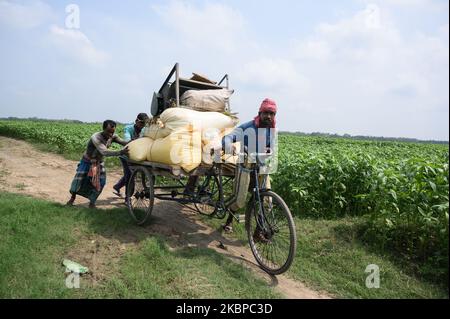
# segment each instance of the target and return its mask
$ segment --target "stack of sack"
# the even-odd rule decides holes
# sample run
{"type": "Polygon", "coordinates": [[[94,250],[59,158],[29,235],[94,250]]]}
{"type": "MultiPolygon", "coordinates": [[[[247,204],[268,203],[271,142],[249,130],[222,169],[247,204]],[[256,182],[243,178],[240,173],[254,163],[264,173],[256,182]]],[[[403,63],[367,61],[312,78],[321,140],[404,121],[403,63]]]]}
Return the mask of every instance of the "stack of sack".
{"type": "Polygon", "coordinates": [[[225,89],[199,90],[188,90],[180,96],[180,106],[187,108],[194,110],[205,112],[225,112],[229,107],[229,98],[235,91],[223,88],[225,89]]]}
{"type": "Polygon", "coordinates": [[[128,144],[130,160],[139,161],[148,161],[181,166],[187,173],[198,167],[202,161],[206,163],[212,163],[209,152],[212,148],[220,143],[223,136],[231,132],[237,123],[237,119],[219,112],[202,112],[180,107],[166,109],[157,119],[153,119],[153,123],[146,127],[144,133],[144,137],[136,140],[128,144]]]}

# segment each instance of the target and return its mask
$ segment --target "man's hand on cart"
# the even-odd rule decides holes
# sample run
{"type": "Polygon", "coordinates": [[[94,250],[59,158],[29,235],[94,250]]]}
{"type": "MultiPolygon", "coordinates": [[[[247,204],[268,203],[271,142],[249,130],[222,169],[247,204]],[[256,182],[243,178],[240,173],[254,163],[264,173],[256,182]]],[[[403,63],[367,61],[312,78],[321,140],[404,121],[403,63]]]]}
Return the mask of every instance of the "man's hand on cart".
{"type": "Polygon", "coordinates": [[[258,161],[260,165],[265,165],[267,160],[269,160],[273,155],[273,150],[268,147],[262,152],[249,152],[248,147],[246,146],[245,145],[242,153],[235,153],[235,155],[237,155],[245,159],[245,161],[249,161],[249,163],[256,163],[256,161],[258,161]]]}
{"type": "Polygon", "coordinates": [[[226,158],[237,155],[237,150],[235,145],[233,143],[228,149],[224,149],[222,145],[221,144],[217,144],[210,149],[210,154],[214,161],[217,162],[222,162],[222,157],[225,156],[226,158]]]}
{"type": "Polygon", "coordinates": [[[232,144],[228,147],[230,148],[224,149],[223,146],[220,144],[211,148],[211,155],[216,154],[224,154],[237,155],[237,152],[236,145],[232,144]]]}
{"type": "Polygon", "coordinates": [[[120,150],[120,155],[130,156],[129,155],[129,151],[128,146],[125,146],[124,148],[120,150]]]}

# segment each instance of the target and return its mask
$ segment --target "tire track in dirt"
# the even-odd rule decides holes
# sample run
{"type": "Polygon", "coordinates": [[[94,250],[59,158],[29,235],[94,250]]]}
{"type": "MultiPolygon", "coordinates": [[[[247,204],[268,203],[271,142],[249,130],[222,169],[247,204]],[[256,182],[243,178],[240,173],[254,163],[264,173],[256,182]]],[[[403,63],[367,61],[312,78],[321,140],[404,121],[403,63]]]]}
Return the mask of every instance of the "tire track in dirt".
{"type": "MultiPolygon", "coordinates": [[[[149,225],[143,228],[144,232],[150,235],[156,233],[175,240],[183,246],[207,247],[213,249],[250,269],[286,298],[301,299],[332,298],[328,293],[313,291],[300,282],[291,279],[284,275],[270,276],[259,268],[250,250],[242,245],[242,243],[206,225],[200,221],[197,214],[187,207],[176,203],[155,200],[155,204],[149,225]],[[224,244],[227,249],[219,248],[219,242],[224,244]]],[[[69,188],[77,166],[77,161],[71,161],[55,154],[40,152],[28,143],[23,141],[0,136],[0,190],[28,195],[64,204],[70,197],[69,188]]],[[[117,252],[116,257],[121,255],[126,249],[136,248],[139,242],[132,232],[119,235],[117,239],[104,234],[99,234],[92,238],[86,238],[86,244],[76,248],[71,254],[81,256],[80,262],[95,268],[96,277],[94,281],[105,277],[101,254],[107,259],[113,249],[117,252]],[[106,247],[107,254],[102,247],[106,247]]],[[[121,172],[117,170],[107,170],[107,183],[97,202],[98,209],[124,208],[123,200],[112,194],[112,186],[121,176],[121,172]]],[[[88,200],[78,196],[75,205],[88,207],[88,200]]]]}

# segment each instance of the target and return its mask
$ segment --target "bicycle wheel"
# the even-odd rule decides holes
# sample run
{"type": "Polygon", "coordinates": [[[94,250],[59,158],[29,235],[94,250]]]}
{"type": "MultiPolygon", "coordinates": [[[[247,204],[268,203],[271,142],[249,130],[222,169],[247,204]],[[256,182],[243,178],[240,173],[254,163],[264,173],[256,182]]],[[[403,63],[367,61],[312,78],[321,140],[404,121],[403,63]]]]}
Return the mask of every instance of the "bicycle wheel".
{"type": "Polygon", "coordinates": [[[274,275],[278,275],[286,271],[291,265],[295,255],[297,242],[294,221],[287,205],[279,195],[271,191],[266,191],[259,193],[263,207],[262,211],[258,203],[256,203],[252,197],[247,208],[246,219],[246,229],[250,246],[254,256],[261,268],[268,273],[274,275]],[[258,212],[254,213],[256,205],[258,212]]]}
{"type": "Polygon", "coordinates": [[[217,209],[217,204],[220,200],[220,192],[218,178],[215,176],[207,175],[199,178],[198,187],[197,198],[196,198],[198,202],[193,203],[199,213],[205,215],[210,216],[216,213],[217,209]]]}
{"type": "Polygon", "coordinates": [[[127,204],[129,212],[132,217],[138,225],[143,225],[147,220],[151,214],[154,202],[154,196],[153,179],[147,168],[142,167],[138,167],[132,172],[127,189],[127,204]]]}

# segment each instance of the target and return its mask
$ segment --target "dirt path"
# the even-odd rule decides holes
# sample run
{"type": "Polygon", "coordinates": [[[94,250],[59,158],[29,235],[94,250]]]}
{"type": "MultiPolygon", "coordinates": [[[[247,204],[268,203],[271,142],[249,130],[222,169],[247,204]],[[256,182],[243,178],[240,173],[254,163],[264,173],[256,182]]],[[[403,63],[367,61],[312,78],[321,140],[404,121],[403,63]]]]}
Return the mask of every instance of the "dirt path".
{"type": "MultiPolygon", "coordinates": [[[[311,290],[300,282],[290,279],[284,275],[276,276],[270,276],[258,267],[250,250],[242,246],[240,242],[224,235],[200,221],[197,214],[185,207],[176,203],[156,201],[151,222],[144,230],[150,234],[155,233],[180,239],[187,246],[207,247],[227,256],[249,268],[287,298],[309,299],[314,298],[331,298],[328,294],[311,290]],[[227,249],[219,248],[219,242],[223,243],[227,249]]],[[[26,142],[0,136],[0,190],[26,194],[64,204],[70,197],[68,190],[78,162],[67,160],[58,155],[40,152],[26,142]]],[[[102,253],[102,247],[106,247],[105,254],[109,252],[114,245],[120,252],[138,244],[130,233],[118,239],[100,235],[95,238],[89,238],[85,249],[89,250],[90,245],[95,248],[93,256],[84,258],[89,266],[95,266],[98,255],[102,253]]],[[[121,176],[119,171],[108,170],[107,175],[107,184],[97,202],[98,209],[124,207],[121,200],[112,194],[112,186],[121,176]]],[[[75,204],[88,207],[88,200],[78,196],[75,204]]],[[[97,271],[100,278],[105,276],[101,271],[97,271]]]]}

